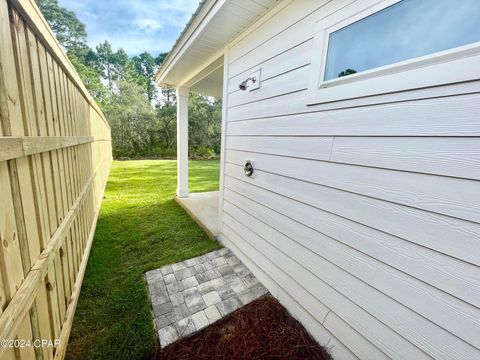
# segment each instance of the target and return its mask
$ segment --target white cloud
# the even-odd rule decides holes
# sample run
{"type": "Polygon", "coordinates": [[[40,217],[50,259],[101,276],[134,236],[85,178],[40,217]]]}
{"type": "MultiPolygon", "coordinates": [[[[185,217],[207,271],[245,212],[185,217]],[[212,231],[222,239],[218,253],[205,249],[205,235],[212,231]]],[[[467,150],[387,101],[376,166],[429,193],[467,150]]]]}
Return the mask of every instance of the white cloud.
{"type": "Polygon", "coordinates": [[[142,30],[153,31],[154,31],[158,30],[162,28],[162,24],[156,20],[152,19],[144,18],[140,18],[142,19],[138,19],[134,20],[134,26],[142,30]]]}
{"type": "Polygon", "coordinates": [[[158,22],[162,24],[164,28],[169,27],[183,27],[190,18],[190,17],[198,5],[198,1],[192,0],[157,0],[153,1],[149,0],[134,1],[126,0],[118,0],[118,3],[126,7],[128,6],[130,12],[137,18],[155,19],[158,22]]]}
{"type": "Polygon", "coordinates": [[[166,39],[161,37],[143,36],[133,36],[128,33],[118,33],[113,35],[105,33],[97,33],[90,37],[90,41],[93,47],[107,39],[115,50],[122,47],[130,55],[136,55],[145,51],[150,52],[155,54],[164,49],[170,50],[172,43],[171,39],[166,39]]]}
{"type": "Polygon", "coordinates": [[[121,46],[130,56],[146,51],[154,53],[169,51],[171,47],[198,5],[200,0],[65,0],[59,0],[61,5],[74,11],[80,19],[86,24],[88,35],[88,44],[93,47],[107,39],[115,50],[121,46]]]}

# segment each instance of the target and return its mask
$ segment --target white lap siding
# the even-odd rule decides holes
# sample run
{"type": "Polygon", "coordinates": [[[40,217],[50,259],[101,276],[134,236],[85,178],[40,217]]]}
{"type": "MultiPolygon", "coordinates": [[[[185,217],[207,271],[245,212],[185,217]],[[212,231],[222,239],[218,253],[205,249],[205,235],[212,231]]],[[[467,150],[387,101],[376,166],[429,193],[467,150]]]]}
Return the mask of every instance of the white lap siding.
{"type": "Polygon", "coordinates": [[[342,11],[352,0],[299,0],[282,2],[231,44],[228,55],[224,169],[222,238],[280,300],[337,359],[480,359],[480,83],[476,81],[333,102],[308,107],[308,91],[313,74],[311,53],[323,51],[315,48],[313,39],[316,21],[342,11]],[[262,75],[260,90],[238,91],[238,84],[259,67],[262,75]],[[243,164],[246,159],[254,160],[255,174],[251,179],[243,176],[243,164]]]}

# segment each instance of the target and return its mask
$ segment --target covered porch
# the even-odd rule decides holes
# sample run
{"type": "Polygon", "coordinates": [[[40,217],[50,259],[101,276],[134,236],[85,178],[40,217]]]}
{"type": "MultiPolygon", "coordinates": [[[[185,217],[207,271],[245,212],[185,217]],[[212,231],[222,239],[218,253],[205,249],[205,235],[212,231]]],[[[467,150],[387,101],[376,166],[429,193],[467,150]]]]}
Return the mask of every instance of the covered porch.
{"type": "Polygon", "coordinates": [[[209,237],[214,239],[219,232],[218,220],[219,214],[218,209],[219,191],[212,191],[210,192],[203,192],[191,193],[185,197],[181,197],[177,195],[176,200],[195,221],[200,227],[202,227],[209,237]]]}
{"type": "MultiPolygon", "coordinates": [[[[192,92],[200,94],[204,96],[212,96],[218,98],[223,98],[223,56],[221,53],[216,59],[200,70],[188,81],[181,86],[176,88],[177,104],[177,179],[176,200],[207,234],[210,238],[215,239],[219,232],[219,191],[201,192],[190,192],[189,185],[189,123],[188,106],[190,93],[192,92]]],[[[223,152],[223,140],[222,142],[222,154],[223,152]]]]}
{"type": "MultiPolygon", "coordinates": [[[[223,49],[200,65],[202,57],[198,56],[193,62],[191,57],[177,59],[173,56],[169,59],[171,63],[171,68],[167,65],[157,75],[157,85],[174,87],[176,91],[177,107],[177,174],[176,201],[195,221],[207,234],[210,238],[215,239],[219,233],[220,224],[219,213],[219,191],[199,192],[191,192],[189,188],[189,120],[188,106],[190,93],[195,93],[205,96],[210,96],[223,99],[224,63],[224,54],[223,49]]],[[[223,102],[222,107],[222,135],[225,106],[223,102]]],[[[221,156],[223,156],[224,141],[222,137],[221,156]]]]}
{"type": "MultiPolygon", "coordinates": [[[[207,232],[211,236],[215,237],[221,230],[223,170],[223,157],[225,146],[225,125],[228,91],[227,86],[229,74],[228,66],[229,48],[234,40],[261,16],[277,4],[277,0],[254,1],[246,0],[241,2],[231,1],[206,1],[202,3],[181,35],[160,68],[155,78],[156,84],[163,87],[175,88],[177,99],[177,157],[178,161],[177,178],[177,201],[207,232]],[[189,190],[188,151],[188,132],[189,126],[188,105],[190,92],[222,98],[222,133],[220,156],[220,192],[205,194],[191,194],[189,190]]],[[[251,69],[245,74],[245,80],[252,76],[251,72],[257,71],[259,77],[259,69],[251,69]]]]}

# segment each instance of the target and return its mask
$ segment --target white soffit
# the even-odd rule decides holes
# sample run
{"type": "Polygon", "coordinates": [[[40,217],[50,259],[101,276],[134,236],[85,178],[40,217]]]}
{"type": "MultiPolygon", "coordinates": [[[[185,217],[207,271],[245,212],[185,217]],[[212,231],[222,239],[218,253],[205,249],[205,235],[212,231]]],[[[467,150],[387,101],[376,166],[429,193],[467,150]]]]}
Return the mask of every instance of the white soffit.
{"type": "Polygon", "coordinates": [[[203,95],[216,97],[221,98],[223,94],[222,90],[223,88],[223,66],[221,66],[204,78],[190,86],[189,85],[190,91],[199,93],[203,95]]]}
{"type": "Polygon", "coordinates": [[[184,82],[208,65],[209,60],[220,52],[228,42],[232,40],[257,20],[278,2],[278,0],[203,0],[194,14],[157,73],[155,79],[156,83],[162,86],[174,87],[184,82]]]}

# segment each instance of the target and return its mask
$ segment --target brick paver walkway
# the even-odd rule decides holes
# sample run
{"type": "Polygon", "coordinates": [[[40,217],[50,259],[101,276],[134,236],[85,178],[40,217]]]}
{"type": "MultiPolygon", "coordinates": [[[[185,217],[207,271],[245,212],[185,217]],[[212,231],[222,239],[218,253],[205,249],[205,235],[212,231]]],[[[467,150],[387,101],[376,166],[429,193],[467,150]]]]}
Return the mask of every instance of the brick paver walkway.
{"type": "Polygon", "coordinates": [[[183,337],[200,330],[244,305],[260,297],[268,292],[265,288],[228,248],[222,249],[194,258],[147,272],[146,277],[160,342],[163,347],[183,337]]]}

